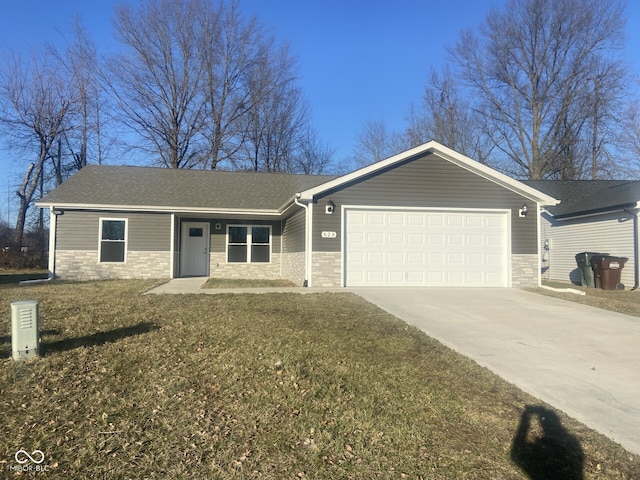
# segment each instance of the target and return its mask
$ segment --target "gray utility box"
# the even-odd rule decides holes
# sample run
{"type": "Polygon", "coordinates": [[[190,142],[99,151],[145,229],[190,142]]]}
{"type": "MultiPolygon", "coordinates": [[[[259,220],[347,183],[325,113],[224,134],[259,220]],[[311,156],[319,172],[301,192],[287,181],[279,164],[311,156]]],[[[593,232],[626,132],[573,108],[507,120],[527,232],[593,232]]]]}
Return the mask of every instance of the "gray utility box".
{"type": "Polygon", "coordinates": [[[39,306],[38,301],[32,300],[11,302],[12,340],[12,356],[14,360],[25,360],[39,355],[39,306]]]}

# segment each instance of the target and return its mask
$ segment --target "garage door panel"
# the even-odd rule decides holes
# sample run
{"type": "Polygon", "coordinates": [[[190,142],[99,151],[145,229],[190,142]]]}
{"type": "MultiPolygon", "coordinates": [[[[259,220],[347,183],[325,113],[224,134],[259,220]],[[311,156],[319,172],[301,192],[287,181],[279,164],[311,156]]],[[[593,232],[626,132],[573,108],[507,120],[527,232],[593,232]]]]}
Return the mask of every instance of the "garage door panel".
{"type": "Polygon", "coordinates": [[[371,251],[366,253],[366,262],[374,269],[379,268],[384,262],[384,252],[378,251],[371,251]]]}
{"type": "Polygon", "coordinates": [[[422,252],[408,252],[407,255],[407,263],[410,265],[423,265],[425,261],[425,254],[422,252]]]}
{"type": "Polygon", "coordinates": [[[405,265],[407,262],[405,258],[405,254],[402,252],[390,252],[387,257],[387,260],[389,264],[394,265],[405,265]]]}
{"type": "Polygon", "coordinates": [[[384,245],[384,239],[385,235],[382,233],[368,233],[366,237],[367,243],[367,244],[372,245],[384,245]]]}
{"type": "Polygon", "coordinates": [[[508,259],[507,254],[507,215],[502,213],[426,211],[366,211],[346,209],[345,281],[348,286],[370,285],[375,286],[394,285],[417,286],[507,286],[508,259]]]}
{"type": "Polygon", "coordinates": [[[413,226],[424,225],[425,223],[425,219],[423,215],[419,214],[414,214],[408,213],[410,214],[405,214],[405,216],[407,220],[407,224],[413,226]]]}
{"type": "Polygon", "coordinates": [[[435,235],[431,234],[432,235],[427,235],[427,244],[425,245],[434,246],[440,246],[445,245],[445,239],[444,235],[440,234],[435,235]]]}
{"type": "Polygon", "coordinates": [[[465,243],[464,239],[464,235],[460,234],[455,234],[457,235],[447,235],[447,243],[450,247],[463,246],[465,243]]]}
{"type": "Polygon", "coordinates": [[[393,214],[393,213],[388,215],[388,224],[390,225],[394,225],[398,226],[406,224],[405,223],[405,215],[401,214],[393,214]]]}
{"type": "Polygon", "coordinates": [[[385,223],[385,218],[384,214],[368,214],[366,217],[366,221],[368,225],[384,225],[385,223]]]}
{"type": "Polygon", "coordinates": [[[365,245],[365,234],[362,232],[354,231],[349,233],[347,237],[347,244],[350,245],[365,245]]]}
{"type": "Polygon", "coordinates": [[[470,228],[482,228],[483,226],[483,219],[482,217],[478,217],[476,216],[472,217],[466,216],[468,217],[465,217],[466,222],[466,226],[470,228]]]}
{"type": "Polygon", "coordinates": [[[405,238],[405,234],[403,233],[389,233],[387,236],[387,242],[389,245],[400,246],[404,245],[406,243],[405,238]]]}
{"type": "Polygon", "coordinates": [[[467,254],[466,257],[466,263],[469,265],[481,266],[483,263],[483,254],[481,253],[475,253],[473,254],[467,254]]]}
{"type": "Polygon", "coordinates": [[[462,227],[464,224],[464,218],[462,215],[458,214],[453,214],[445,216],[445,225],[449,226],[450,227],[462,227]]]}
{"type": "Polygon", "coordinates": [[[453,269],[455,265],[463,265],[464,263],[464,254],[462,253],[451,253],[447,255],[447,262],[453,269]]]}
{"type": "Polygon", "coordinates": [[[489,247],[502,247],[503,245],[503,238],[500,236],[494,235],[490,235],[486,237],[486,245],[489,247]]]}

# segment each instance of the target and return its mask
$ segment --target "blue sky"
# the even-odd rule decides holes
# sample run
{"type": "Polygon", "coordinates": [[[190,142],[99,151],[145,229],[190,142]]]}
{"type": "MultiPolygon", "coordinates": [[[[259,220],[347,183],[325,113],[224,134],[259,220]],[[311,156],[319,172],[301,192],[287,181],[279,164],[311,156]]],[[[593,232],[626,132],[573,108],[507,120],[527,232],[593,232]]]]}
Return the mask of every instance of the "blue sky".
{"type": "MultiPolygon", "coordinates": [[[[349,156],[355,145],[357,136],[367,121],[383,121],[392,129],[402,129],[405,117],[412,103],[419,103],[430,69],[441,67],[446,57],[445,47],[455,42],[461,29],[478,26],[492,6],[501,6],[505,0],[397,0],[392,2],[377,0],[240,0],[242,10],[248,15],[256,15],[279,40],[287,40],[300,63],[301,86],[312,108],[314,124],[322,141],[336,149],[336,161],[349,156]]],[[[111,19],[113,5],[121,2],[113,0],[19,0],[2,2],[0,9],[0,49],[10,48],[27,50],[47,41],[63,45],[71,36],[71,24],[74,13],[78,14],[100,50],[105,52],[116,47],[111,39],[111,19]]],[[[6,206],[28,163],[26,159],[14,167],[8,155],[0,150],[0,219],[6,219],[10,211],[6,206]]],[[[627,7],[627,22],[629,62],[640,73],[640,2],[629,0],[627,7]]],[[[112,159],[110,163],[127,163],[126,159],[112,159]]]]}

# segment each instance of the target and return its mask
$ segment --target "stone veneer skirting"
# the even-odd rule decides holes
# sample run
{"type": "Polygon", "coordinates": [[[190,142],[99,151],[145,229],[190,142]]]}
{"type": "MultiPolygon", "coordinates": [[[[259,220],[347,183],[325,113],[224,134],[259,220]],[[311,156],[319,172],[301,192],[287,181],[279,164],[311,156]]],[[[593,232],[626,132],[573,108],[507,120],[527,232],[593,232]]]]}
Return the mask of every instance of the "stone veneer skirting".
{"type": "Polygon", "coordinates": [[[312,279],[311,286],[316,287],[342,287],[342,277],[341,252],[313,252],[312,257],[312,279]]]}
{"type": "Polygon", "coordinates": [[[288,279],[297,284],[302,285],[304,284],[305,276],[305,252],[294,252],[292,253],[282,253],[282,278],[288,279]]]}
{"type": "Polygon", "coordinates": [[[539,256],[536,254],[519,254],[511,256],[512,270],[512,286],[516,288],[531,287],[535,287],[539,285],[539,273],[540,269],[539,256]]]}
{"type": "MultiPolygon", "coordinates": [[[[312,286],[319,287],[340,287],[342,284],[341,254],[338,252],[314,252],[312,263],[312,286]]],[[[512,255],[511,259],[512,277],[512,286],[516,288],[538,286],[539,262],[538,254],[525,254],[523,255],[512,255]]]]}
{"type": "Polygon", "coordinates": [[[212,252],[210,255],[210,266],[209,277],[228,278],[255,279],[277,279],[282,278],[281,267],[281,255],[278,253],[272,253],[270,263],[226,263],[226,252],[212,252]]]}
{"type": "Polygon", "coordinates": [[[149,278],[170,278],[170,264],[172,257],[171,253],[166,251],[128,251],[126,262],[122,263],[99,263],[97,251],[63,251],[57,250],[55,260],[55,274],[57,278],[72,280],[87,280],[149,278]]]}

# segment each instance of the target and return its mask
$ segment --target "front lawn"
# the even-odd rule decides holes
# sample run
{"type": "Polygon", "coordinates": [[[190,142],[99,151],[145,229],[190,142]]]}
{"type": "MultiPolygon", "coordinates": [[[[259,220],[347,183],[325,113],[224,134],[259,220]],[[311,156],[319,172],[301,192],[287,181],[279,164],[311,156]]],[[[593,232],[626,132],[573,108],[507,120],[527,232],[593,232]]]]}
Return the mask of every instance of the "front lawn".
{"type": "Polygon", "coordinates": [[[201,288],[209,289],[210,288],[218,288],[222,289],[229,288],[253,288],[276,287],[296,287],[300,286],[289,280],[283,279],[243,279],[221,278],[209,278],[205,284],[203,284],[201,288]]]}
{"type": "Polygon", "coordinates": [[[553,296],[559,298],[570,301],[617,312],[640,317],[640,292],[629,290],[604,290],[597,288],[592,288],[579,286],[557,282],[544,282],[544,285],[556,288],[570,288],[576,290],[584,291],[586,295],[581,295],[570,293],[558,292],[541,288],[532,288],[528,290],[545,295],[553,296]]]}
{"type": "MultiPolygon", "coordinates": [[[[528,479],[511,458],[512,445],[525,411],[553,420],[540,401],[352,294],[140,295],[155,284],[149,281],[110,281],[79,283],[49,283],[25,286],[0,285],[0,298],[9,317],[9,302],[34,298],[40,301],[43,357],[19,364],[10,359],[9,321],[0,344],[0,477],[17,475],[16,451],[43,451],[42,478],[153,478],[466,479],[528,479]]],[[[582,468],[586,479],[640,479],[640,458],[560,413],[553,449],[519,450],[518,459],[529,466],[545,464],[566,479],[577,478],[582,468]],[[584,455],[584,460],[572,449],[576,439],[584,455]]],[[[525,437],[530,441],[542,431],[536,419],[525,437]]]]}

